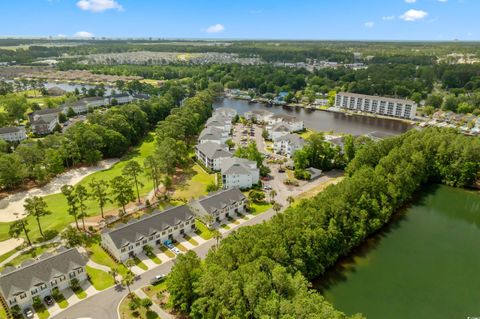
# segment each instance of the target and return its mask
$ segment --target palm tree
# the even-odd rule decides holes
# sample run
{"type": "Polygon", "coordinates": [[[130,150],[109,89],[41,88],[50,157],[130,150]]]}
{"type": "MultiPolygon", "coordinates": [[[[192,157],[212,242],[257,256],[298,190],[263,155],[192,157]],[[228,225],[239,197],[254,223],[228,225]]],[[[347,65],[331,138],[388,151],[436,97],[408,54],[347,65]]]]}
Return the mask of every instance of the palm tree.
{"type": "Polygon", "coordinates": [[[214,219],[213,215],[209,214],[206,214],[203,218],[203,220],[207,227],[210,228],[212,225],[214,221],[214,219]]]}
{"type": "Polygon", "coordinates": [[[141,203],[141,202],[139,194],[139,185],[142,186],[144,185],[142,183],[138,181],[138,177],[143,171],[142,167],[136,161],[132,160],[133,161],[129,161],[123,169],[122,174],[132,178],[135,184],[138,202],[141,203]]]}
{"type": "Polygon", "coordinates": [[[216,241],[216,247],[218,250],[219,243],[222,238],[222,235],[218,229],[216,229],[212,231],[212,236],[216,241]]]}
{"type": "Polygon", "coordinates": [[[275,200],[275,196],[276,198],[277,193],[276,191],[272,189],[269,193],[269,194],[271,201],[272,202],[276,201],[275,200]]]}
{"type": "Polygon", "coordinates": [[[64,185],[61,187],[61,191],[66,198],[68,206],[69,206],[68,210],[68,214],[74,217],[76,226],[79,231],[80,229],[78,223],[78,205],[77,207],[78,200],[74,193],[74,187],[70,185],[64,185]]]}
{"type": "Polygon", "coordinates": [[[135,277],[135,275],[129,270],[123,278],[122,281],[122,285],[126,287],[127,287],[129,294],[130,297],[132,297],[132,292],[131,294],[130,286],[134,283],[135,277]]]}
{"type": "Polygon", "coordinates": [[[28,234],[29,230],[25,227],[28,225],[28,221],[26,219],[22,219],[17,221],[16,221],[11,224],[9,230],[9,235],[14,238],[19,238],[21,233],[23,232],[24,233],[27,240],[29,246],[32,246],[32,244],[28,234]]]}
{"type": "Polygon", "coordinates": [[[115,284],[117,283],[116,277],[118,274],[118,269],[117,267],[114,267],[110,268],[109,274],[112,276],[115,284]]]}
{"type": "Polygon", "coordinates": [[[84,203],[87,199],[89,195],[86,188],[85,187],[81,185],[77,185],[75,189],[75,194],[79,202],[80,216],[82,220],[83,228],[84,232],[86,230],[84,218],[85,217],[87,216],[85,212],[86,206],[84,203]]]}
{"type": "Polygon", "coordinates": [[[277,213],[282,209],[282,205],[278,203],[274,203],[272,209],[273,207],[273,210],[277,213]]]}
{"type": "Polygon", "coordinates": [[[92,190],[92,191],[90,195],[96,200],[100,208],[102,218],[104,219],[104,208],[107,203],[112,201],[108,198],[107,190],[108,188],[108,184],[103,180],[99,180],[97,181],[94,177],[89,184],[89,185],[92,190]]]}
{"type": "Polygon", "coordinates": [[[41,236],[45,238],[40,222],[40,218],[47,215],[51,214],[51,212],[47,209],[47,205],[43,199],[43,198],[36,196],[35,196],[31,198],[27,198],[25,201],[24,208],[28,215],[32,215],[36,218],[39,230],[41,236]]]}
{"type": "Polygon", "coordinates": [[[286,200],[287,201],[290,206],[295,200],[293,196],[288,196],[286,200]]]}
{"type": "Polygon", "coordinates": [[[131,269],[136,263],[134,259],[130,258],[125,261],[125,265],[131,270],[131,269]]]}

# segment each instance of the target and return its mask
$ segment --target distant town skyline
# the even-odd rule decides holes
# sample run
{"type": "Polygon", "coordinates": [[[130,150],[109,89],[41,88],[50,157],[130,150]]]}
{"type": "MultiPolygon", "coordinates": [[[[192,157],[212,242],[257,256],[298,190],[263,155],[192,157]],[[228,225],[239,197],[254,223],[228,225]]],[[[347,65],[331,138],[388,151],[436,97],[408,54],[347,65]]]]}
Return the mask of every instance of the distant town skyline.
{"type": "Polygon", "coordinates": [[[5,13],[0,21],[0,36],[41,36],[89,38],[94,37],[131,37],[225,39],[296,39],[329,40],[416,40],[447,41],[456,39],[464,41],[480,41],[480,24],[477,19],[477,14],[480,10],[480,1],[468,0],[340,0],[334,1],[318,0],[261,0],[226,1],[214,0],[157,1],[141,0],[19,0],[0,2],[0,10],[5,13]]]}

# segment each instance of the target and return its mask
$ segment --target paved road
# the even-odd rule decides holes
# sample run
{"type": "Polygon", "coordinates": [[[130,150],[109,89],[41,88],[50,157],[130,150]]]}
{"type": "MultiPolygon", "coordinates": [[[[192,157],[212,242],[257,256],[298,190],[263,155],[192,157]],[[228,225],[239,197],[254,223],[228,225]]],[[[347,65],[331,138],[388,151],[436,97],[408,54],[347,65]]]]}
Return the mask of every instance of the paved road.
{"type": "MultiPolygon", "coordinates": [[[[97,294],[90,298],[87,298],[76,304],[70,307],[61,313],[51,318],[58,319],[72,319],[81,318],[104,319],[118,319],[117,308],[120,302],[127,293],[126,289],[120,286],[116,286],[108,289],[97,294]]],[[[131,287],[132,291],[148,285],[150,281],[156,274],[169,273],[175,261],[168,261],[160,265],[154,269],[148,271],[137,277],[137,281],[131,287]]],[[[272,210],[267,211],[246,221],[237,227],[226,232],[224,237],[240,227],[258,224],[270,219],[276,213],[272,210]]],[[[215,240],[212,239],[192,249],[202,258],[204,259],[211,247],[215,244],[215,240]]]]}

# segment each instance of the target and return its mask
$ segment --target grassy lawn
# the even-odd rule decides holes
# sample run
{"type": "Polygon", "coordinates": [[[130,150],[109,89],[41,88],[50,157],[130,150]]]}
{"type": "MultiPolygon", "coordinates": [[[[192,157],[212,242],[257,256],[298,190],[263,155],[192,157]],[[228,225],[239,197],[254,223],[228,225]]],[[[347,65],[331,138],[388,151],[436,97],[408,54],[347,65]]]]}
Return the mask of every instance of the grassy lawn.
{"type": "Polygon", "coordinates": [[[0,256],[0,262],[2,262],[11,256],[15,253],[21,250],[22,248],[22,246],[20,246],[15,249],[8,252],[0,256]]]}
{"type": "MultiPolygon", "coordinates": [[[[49,244],[39,247],[33,248],[21,254],[5,265],[8,266],[17,266],[27,260],[30,260],[37,257],[56,246],[55,244],[49,244]]],[[[11,251],[16,253],[16,250],[11,251]]],[[[0,269],[4,269],[2,268],[4,267],[0,268],[0,269]]],[[[14,253],[10,254],[11,255],[14,253]]]]}
{"type": "Polygon", "coordinates": [[[235,224],[235,225],[239,225],[240,223],[241,222],[236,219],[231,218],[233,217],[228,217],[229,222],[231,222],[235,224]]]}
{"type": "Polygon", "coordinates": [[[161,246],[163,247],[160,248],[162,252],[166,254],[167,256],[171,258],[175,258],[176,255],[171,251],[165,247],[161,246]]]}
{"type": "Polygon", "coordinates": [[[55,301],[61,309],[63,309],[67,308],[69,304],[68,301],[64,298],[63,294],[59,294],[57,298],[54,297],[55,301]]]}
{"type": "Polygon", "coordinates": [[[161,264],[161,260],[153,253],[149,253],[151,254],[146,254],[148,258],[149,257],[154,263],[158,264],[161,264]]]}
{"type": "Polygon", "coordinates": [[[256,215],[263,213],[268,210],[272,207],[272,204],[268,203],[251,203],[250,206],[250,210],[251,214],[256,215]]]}
{"type": "Polygon", "coordinates": [[[196,220],[195,223],[197,229],[197,233],[202,239],[207,240],[211,239],[213,236],[212,232],[208,229],[208,227],[198,220],[196,220]]]}
{"type": "Polygon", "coordinates": [[[225,224],[222,224],[221,227],[227,230],[231,229],[231,227],[225,224]]]}
{"type": "Polygon", "coordinates": [[[197,241],[188,235],[184,235],[184,238],[193,245],[196,246],[200,245],[199,244],[197,241]]]}
{"type": "MultiPolygon", "coordinates": [[[[86,177],[79,183],[86,187],[88,192],[90,189],[89,184],[93,178],[105,180],[107,183],[115,177],[121,175],[121,171],[129,160],[136,160],[139,164],[143,165],[144,159],[154,153],[155,143],[152,133],[146,138],[140,146],[134,149],[122,158],[122,160],[107,170],[97,172],[86,177]]],[[[72,217],[67,212],[68,207],[65,197],[60,193],[43,197],[49,208],[52,214],[42,217],[41,222],[44,231],[52,230],[53,231],[60,231],[74,221],[72,217]]],[[[145,174],[141,174],[138,179],[144,186],[139,188],[140,196],[145,196],[153,189],[153,185],[151,181],[145,174]]],[[[93,199],[89,199],[85,203],[87,207],[86,212],[89,216],[93,216],[100,215],[100,211],[97,204],[93,199]]],[[[28,217],[30,233],[31,238],[36,239],[40,236],[36,222],[33,217],[28,217]]],[[[0,223],[0,241],[9,239],[8,231],[10,223],[0,223]]],[[[116,209],[118,205],[110,203],[105,206],[105,211],[116,209]]]]}
{"type": "Polygon", "coordinates": [[[2,306],[4,305],[0,305],[0,318],[7,318],[7,313],[4,307],[2,306]]]}
{"type": "Polygon", "coordinates": [[[119,306],[119,309],[120,319],[132,319],[136,318],[149,319],[156,319],[160,317],[156,314],[156,313],[152,311],[148,311],[144,308],[140,306],[135,310],[131,310],[129,307],[129,303],[133,301],[133,298],[139,298],[135,294],[134,297],[132,298],[126,297],[123,299],[119,306]]]}
{"type": "Polygon", "coordinates": [[[34,308],[35,312],[39,319],[45,319],[49,318],[50,314],[46,308],[44,304],[34,308]]]}
{"type": "Polygon", "coordinates": [[[186,247],[179,243],[175,241],[174,244],[174,246],[178,248],[179,250],[183,252],[187,252],[188,249],[186,247]]]}
{"type": "Polygon", "coordinates": [[[90,246],[86,248],[89,253],[90,258],[92,261],[101,265],[104,265],[108,267],[113,268],[117,267],[119,273],[123,278],[127,272],[127,268],[122,264],[117,264],[102,248],[99,244],[91,244],[90,246]]]}
{"type": "Polygon", "coordinates": [[[315,131],[308,129],[307,128],[304,132],[298,133],[297,134],[304,139],[306,139],[311,135],[314,133],[315,133],[315,131]]]}
{"type": "Polygon", "coordinates": [[[142,288],[142,289],[149,298],[153,301],[155,301],[157,298],[157,294],[166,291],[167,289],[166,281],[164,280],[157,284],[158,285],[149,286],[142,288]]]}
{"type": "Polygon", "coordinates": [[[184,198],[188,200],[195,198],[198,198],[207,194],[207,185],[215,182],[215,174],[209,174],[202,170],[202,169],[198,164],[194,164],[190,169],[186,169],[185,173],[186,181],[175,186],[176,188],[174,193],[173,198],[184,198]]]}
{"type": "Polygon", "coordinates": [[[79,289],[74,290],[75,295],[80,299],[83,299],[87,297],[87,293],[81,288],[77,288],[79,289]]]}
{"type": "Polygon", "coordinates": [[[314,187],[307,191],[302,193],[295,198],[295,202],[292,203],[292,206],[296,206],[301,200],[313,197],[320,193],[321,192],[327,187],[331,185],[335,184],[341,181],[344,177],[340,176],[342,177],[339,177],[333,178],[325,182],[314,187]]]}
{"type": "Polygon", "coordinates": [[[113,286],[114,282],[113,278],[111,275],[104,271],[87,266],[86,265],[87,274],[89,275],[91,283],[92,283],[96,290],[103,290],[109,287],[113,286]]]}
{"type": "Polygon", "coordinates": [[[135,261],[135,265],[144,270],[148,270],[148,268],[138,257],[134,257],[133,260],[135,261]]]}

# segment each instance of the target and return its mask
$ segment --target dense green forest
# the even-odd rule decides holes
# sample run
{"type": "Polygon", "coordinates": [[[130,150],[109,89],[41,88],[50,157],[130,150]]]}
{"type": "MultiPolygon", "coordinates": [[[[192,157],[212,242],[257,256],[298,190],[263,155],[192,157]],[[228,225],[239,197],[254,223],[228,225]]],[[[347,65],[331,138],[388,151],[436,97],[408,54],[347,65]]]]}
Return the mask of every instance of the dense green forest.
{"type": "Polygon", "coordinates": [[[346,318],[343,314],[336,311],[317,293],[310,291],[308,281],[320,276],[342,256],[346,255],[368,237],[388,223],[394,213],[403,208],[426,183],[443,183],[458,187],[466,187],[474,183],[480,171],[480,138],[466,137],[452,130],[430,128],[422,131],[412,130],[398,137],[390,138],[380,142],[364,142],[355,146],[355,156],[346,169],[347,177],[341,182],[328,188],[313,198],[304,201],[260,225],[241,228],[223,240],[218,248],[210,252],[203,264],[192,252],[179,258],[168,280],[171,306],[193,318],[346,318]]]}

